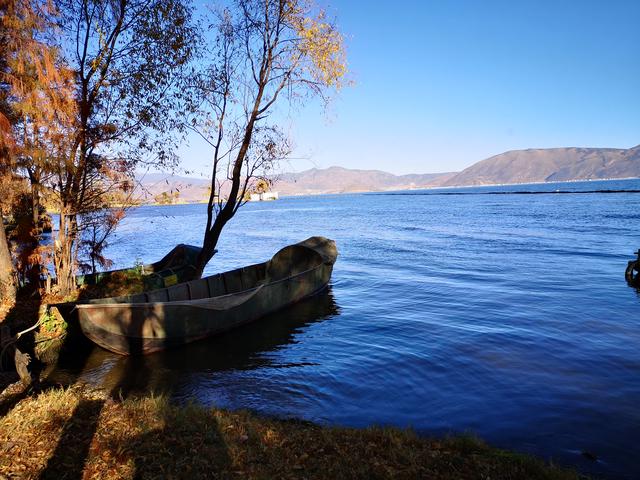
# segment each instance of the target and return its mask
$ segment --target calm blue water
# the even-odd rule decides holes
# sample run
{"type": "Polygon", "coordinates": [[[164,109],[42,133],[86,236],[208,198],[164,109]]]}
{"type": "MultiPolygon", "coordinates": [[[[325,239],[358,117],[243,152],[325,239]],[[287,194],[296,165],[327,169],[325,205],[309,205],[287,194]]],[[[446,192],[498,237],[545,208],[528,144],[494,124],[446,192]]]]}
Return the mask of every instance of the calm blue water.
{"type": "MultiPolygon", "coordinates": [[[[82,367],[67,367],[86,381],[140,390],[166,391],[178,402],[194,399],[206,405],[253,409],[266,414],[299,417],[322,423],[358,426],[377,424],[411,426],[424,435],[471,431],[495,445],[532,453],[603,476],[639,478],[640,470],[640,294],[624,282],[624,268],[640,244],[640,197],[639,193],[547,195],[434,195],[435,190],[398,195],[363,194],[288,198],[276,202],[247,204],[227,227],[207,274],[266,260],[282,246],[319,234],[336,240],[340,253],[329,292],[241,330],[171,352],[142,358],[121,358],[96,348],[82,367]],[[597,463],[584,458],[583,450],[596,454],[597,463]]],[[[149,262],[158,260],[177,243],[200,244],[205,217],[204,205],[137,208],[130,212],[107,251],[118,267],[131,266],[136,258],[149,262]]],[[[457,189],[458,193],[505,191],[640,189],[640,180],[457,189]]]]}

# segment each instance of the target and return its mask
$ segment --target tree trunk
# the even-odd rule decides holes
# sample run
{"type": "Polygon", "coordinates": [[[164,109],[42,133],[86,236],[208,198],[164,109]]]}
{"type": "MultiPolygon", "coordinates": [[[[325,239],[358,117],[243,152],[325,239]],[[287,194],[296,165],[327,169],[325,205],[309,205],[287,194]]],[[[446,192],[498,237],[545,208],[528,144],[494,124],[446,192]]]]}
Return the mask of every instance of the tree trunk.
{"type": "Polygon", "coordinates": [[[56,272],[58,289],[60,294],[64,296],[72,294],[76,290],[75,275],[75,262],[74,247],[77,235],[77,221],[74,215],[65,214],[63,209],[60,215],[59,234],[55,244],[55,255],[54,264],[56,272]]]}
{"type": "Polygon", "coordinates": [[[14,304],[16,297],[16,290],[14,268],[10,252],[5,229],[3,223],[0,226],[0,301],[3,303],[7,303],[14,304]]]}
{"type": "MultiPolygon", "coordinates": [[[[195,273],[196,278],[201,278],[204,269],[215,253],[215,249],[223,228],[226,224],[235,214],[235,208],[238,201],[237,197],[240,189],[242,169],[244,160],[250,147],[255,124],[258,114],[259,108],[264,90],[264,84],[262,84],[259,89],[254,105],[252,113],[245,127],[243,140],[234,163],[234,167],[232,171],[232,184],[228,199],[225,205],[216,217],[210,229],[206,229],[205,233],[202,250],[198,256],[195,273]]],[[[208,225],[211,224],[211,220],[212,210],[208,211],[208,225]]],[[[213,202],[214,190],[212,189],[210,196],[210,204],[213,202]]]]}
{"type": "Polygon", "coordinates": [[[202,277],[204,269],[215,253],[215,248],[218,242],[221,233],[226,221],[223,222],[220,214],[215,220],[211,230],[205,232],[205,236],[202,249],[197,258],[193,279],[198,279],[202,277]]]}
{"type": "Polygon", "coordinates": [[[32,214],[33,224],[36,229],[39,229],[40,225],[40,178],[41,176],[37,170],[35,168],[31,169],[28,169],[29,178],[31,186],[32,214]]]}
{"type": "Polygon", "coordinates": [[[40,217],[40,202],[39,183],[31,183],[32,209],[32,216],[34,228],[36,229],[36,232],[41,233],[40,228],[41,228],[40,217]]]}

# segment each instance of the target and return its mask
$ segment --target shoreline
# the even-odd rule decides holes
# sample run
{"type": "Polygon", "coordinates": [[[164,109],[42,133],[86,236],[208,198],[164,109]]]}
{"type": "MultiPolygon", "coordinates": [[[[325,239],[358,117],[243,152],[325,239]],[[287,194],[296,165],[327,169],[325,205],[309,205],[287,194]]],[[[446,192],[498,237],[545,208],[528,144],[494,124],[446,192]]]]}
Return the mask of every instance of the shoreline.
{"type": "MultiPolygon", "coordinates": [[[[336,192],[313,192],[285,194],[280,195],[280,199],[286,199],[325,196],[352,195],[366,194],[389,195],[417,195],[412,192],[452,189],[463,189],[478,188],[501,187],[531,185],[551,185],[572,183],[608,182],[634,180],[640,180],[640,177],[627,177],[623,178],[583,179],[543,182],[532,182],[497,184],[461,185],[453,186],[425,186],[400,189],[378,190],[359,190],[336,192]]],[[[205,200],[192,202],[184,201],[170,204],[150,203],[143,203],[127,206],[127,208],[133,209],[141,207],[163,207],[193,205],[205,205],[209,202],[205,200]]],[[[640,191],[636,190],[594,191],[584,192],[558,192],[554,191],[544,192],[495,192],[500,194],[515,193],[547,194],[556,193],[640,193],[640,191]]],[[[46,213],[52,215],[57,215],[60,211],[52,210],[47,210],[46,213]]],[[[436,193],[430,193],[431,194],[453,195],[462,193],[455,192],[447,193],[436,193]]],[[[266,202],[247,202],[257,204],[266,202]]],[[[114,208],[122,206],[120,205],[114,205],[114,208]]]]}
{"type": "MultiPolygon", "coordinates": [[[[424,191],[433,192],[434,190],[483,188],[516,186],[529,185],[552,185],[572,183],[610,182],[617,181],[640,180],[640,177],[627,177],[624,178],[588,179],[542,182],[529,182],[519,183],[497,184],[464,185],[454,186],[429,186],[401,189],[379,190],[358,190],[338,192],[297,193],[280,195],[280,199],[300,198],[326,196],[353,195],[367,194],[382,195],[418,195],[414,192],[424,191]]],[[[550,194],[573,193],[577,194],[584,193],[640,193],[640,190],[609,190],[575,191],[513,192],[478,192],[473,194],[550,194]]],[[[206,205],[208,201],[198,201],[190,202],[185,201],[171,204],[149,203],[141,203],[127,207],[133,209],[141,207],[164,207],[194,205],[206,205]]],[[[434,195],[459,195],[464,194],[459,192],[428,193],[434,195]]],[[[58,214],[59,212],[52,210],[47,210],[47,214],[58,214]]],[[[272,202],[248,202],[255,204],[272,202]]]]}
{"type": "Polygon", "coordinates": [[[576,472],[530,456],[491,447],[475,437],[462,435],[442,438],[422,437],[407,429],[373,426],[365,428],[327,427],[300,420],[271,418],[248,411],[207,408],[197,404],[182,406],[171,405],[165,396],[128,397],[121,391],[107,394],[103,391],[74,385],[68,388],[50,387],[26,395],[18,389],[0,394],[0,443],[6,446],[0,450],[0,476],[28,478],[70,476],[74,478],[155,478],[159,477],[228,478],[339,478],[538,479],[543,478],[560,480],[586,478],[576,472]]]}

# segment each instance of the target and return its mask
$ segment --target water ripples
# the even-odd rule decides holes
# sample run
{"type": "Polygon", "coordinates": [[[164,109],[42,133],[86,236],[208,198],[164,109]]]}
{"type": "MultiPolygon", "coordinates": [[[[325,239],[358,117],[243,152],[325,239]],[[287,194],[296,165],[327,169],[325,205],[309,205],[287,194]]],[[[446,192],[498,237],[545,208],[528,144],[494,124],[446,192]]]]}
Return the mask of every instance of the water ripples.
{"type": "MultiPolygon", "coordinates": [[[[633,251],[640,246],[640,233],[630,225],[639,218],[640,195],[622,193],[615,195],[386,195],[348,195],[282,199],[273,203],[248,203],[227,227],[207,274],[265,260],[281,247],[318,233],[336,239],[340,253],[329,292],[240,330],[178,350],[134,361],[95,351],[80,377],[93,383],[129,383],[131,390],[166,390],[176,402],[192,401],[232,408],[250,408],[269,415],[295,416],[330,424],[362,426],[373,424],[410,425],[425,434],[472,431],[498,445],[549,457],[598,475],[634,478],[640,476],[635,445],[640,422],[640,322],[640,294],[623,283],[624,268],[633,251]],[[588,449],[602,460],[590,464],[579,453],[588,449]]],[[[119,267],[129,266],[141,251],[145,262],[159,259],[177,243],[200,243],[205,206],[172,206],[133,209],[107,253],[119,267]]],[[[561,189],[638,188],[640,180],[598,185],[594,182],[556,187],[561,189]]]]}

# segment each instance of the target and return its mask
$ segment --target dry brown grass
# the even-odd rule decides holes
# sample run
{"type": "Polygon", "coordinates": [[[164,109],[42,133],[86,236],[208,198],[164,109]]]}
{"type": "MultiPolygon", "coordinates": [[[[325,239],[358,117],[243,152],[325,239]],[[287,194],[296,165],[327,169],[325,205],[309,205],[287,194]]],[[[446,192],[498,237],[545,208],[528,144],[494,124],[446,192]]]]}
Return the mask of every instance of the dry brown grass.
{"type": "Polygon", "coordinates": [[[354,429],[322,427],[299,421],[284,421],[259,417],[249,412],[235,412],[191,406],[183,407],[170,406],[164,398],[115,400],[100,392],[73,387],[69,389],[54,389],[21,401],[0,420],[0,478],[256,478],[306,478],[311,479],[342,478],[527,479],[577,479],[578,474],[544,464],[537,460],[491,448],[475,439],[465,437],[440,440],[420,438],[410,431],[385,428],[354,429]]]}

